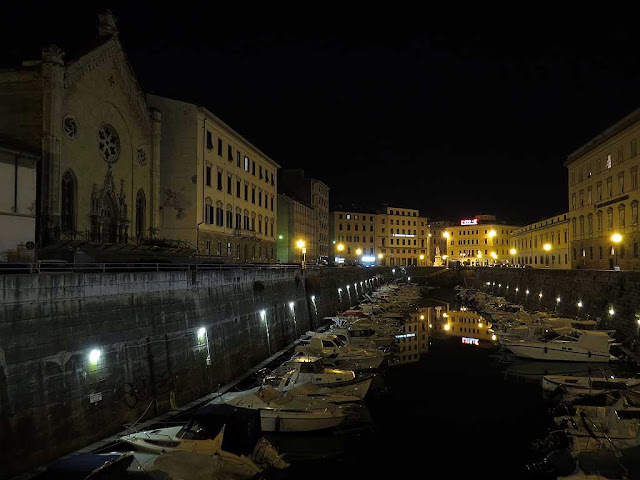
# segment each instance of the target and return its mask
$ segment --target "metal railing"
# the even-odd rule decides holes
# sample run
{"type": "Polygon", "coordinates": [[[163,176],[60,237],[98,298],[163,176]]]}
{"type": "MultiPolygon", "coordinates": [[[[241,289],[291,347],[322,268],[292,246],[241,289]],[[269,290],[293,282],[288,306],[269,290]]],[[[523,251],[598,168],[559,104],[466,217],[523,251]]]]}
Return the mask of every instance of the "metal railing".
{"type": "MultiPolygon", "coordinates": [[[[247,270],[301,270],[301,264],[246,263],[240,264],[219,263],[142,263],[118,262],[92,263],[48,262],[44,261],[33,263],[0,263],[0,273],[23,273],[32,274],[72,272],[81,273],[106,273],[152,271],[217,271],[238,269],[247,270]]],[[[307,265],[305,269],[315,269],[324,267],[307,265]]]]}

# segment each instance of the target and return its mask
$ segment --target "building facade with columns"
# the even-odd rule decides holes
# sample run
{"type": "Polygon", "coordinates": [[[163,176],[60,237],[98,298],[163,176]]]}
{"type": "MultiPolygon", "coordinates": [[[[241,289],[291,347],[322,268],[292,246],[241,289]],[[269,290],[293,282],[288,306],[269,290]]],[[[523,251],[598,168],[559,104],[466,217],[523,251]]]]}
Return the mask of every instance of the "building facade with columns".
{"type": "Polygon", "coordinates": [[[640,135],[640,109],[637,109],[569,155],[565,163],[568,170],[569,189],[568,194],[570,225],[570,249],[572,268],[613,269],[618,266],[623,269],[640,269],[640,239],[638,205],[640,194],[638,187],[638,169],[640,162],[638,151],[638,139],[640,135]]]}
{"type": "Polygon", "coordinates": [[[460,220],[459,225],[451,226],[444,230],[443,237],[447,239],[447,262],[457,261],[469,265],[490,265],[510,262],[510,236],[513,231],[519,228],[519,226],[498,222],[494,215],[478,215],[473,218],[460,220]]]}
{"type": "Polygon", "coordinates": [[[233,263],[270,263],[276,261],[277,199],[277,172],[279,165],[211,112],[201,106],[156,95],[148,95],[147,100],[162,116],[162,148],[163,156],[161,165],[160,236],[194,245],[200,256],[215,257],[224,262],[233,263]]]}
{"type": "Polygon", "coordinates": [[[571,269],[569,235],[569,214],[564,213],[513,230],[510,236],[509,254],[511,263],[516,266],[528,265],[534,268],[571,269]]]}
{"type": "Polygon", "coordinates": [[[39,60],[21,62],[20,66],[0,70],[0,138],[21,144],[39,156],[38,173],[37,235],[41,255],[54,251],[64,242],[75,241],[116,244],[138,243],[154,237],[158,231],[160,134],[160,115],[149,107],[120,43],[114,17],[108,11],[99,16],[97,46],[77,58],[65,59],[65,53],[56,46],[45,47],[39,60]]]}

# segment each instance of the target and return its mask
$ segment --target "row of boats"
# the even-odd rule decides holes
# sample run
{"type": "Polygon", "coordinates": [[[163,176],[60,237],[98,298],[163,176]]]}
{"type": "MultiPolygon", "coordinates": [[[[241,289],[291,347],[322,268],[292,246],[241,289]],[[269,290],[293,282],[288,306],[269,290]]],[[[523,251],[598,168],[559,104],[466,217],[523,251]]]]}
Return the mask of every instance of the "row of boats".
{"type": "Polygon", "coordinates": [[[522,306],[478,290],[457,287],[456,299],[489,319],[493,333],[502,349],[515,357],[536,361],[548,361],[549,365],[564,363],[590,364],[590,368],[580,374],[545,374],[540,377],[541,390],[553,401],[549,412],[548,435],[532,444],[534,458],[527,466],[527,470],[543,478],[600,479],[629,479],[638,475],[640,464],[640,379],[636,376],[617,376],[604,369],[619,358],[610,353],[615,345],[615,330],[599,329],[597,322],[560,317],[548,312],[527,312],[522,306]]]}
{"type": "Polygon", "coordinates": [[[314,432],[338,429],[358,419],[363,403],[380,368],[394,363],[393,358],[398,350],[398,339],[403,333],[403,319],[421,295],[419,287],[409,284],[384,285],[369,295],[357,306],[332,317],[325,317],[321,331],[311,331],[300,337],[289,358],[271,371],[257,378],[253,387],[243,390],[212,394],[213,398],[192,414],[187,423],[127,433],[119,439],[123,451],[107,462],[114,470],[116,464],[127,471],[152,472],[162,471],[171,478],[225,478],[250,478],[268,471],[285,469],[291,464],[264,435],[314,432]]]}
{"type": "Polygon", "coordinates": [[[528,312],[520,305],[509,302],[503,297],[494,296],[477,290],[458,287],[457,299],[468,305],[490,321],[492,331],[501,347],[518,357],[536,360],[599,363],[607,363],[618,359],[612,354],[610,349],[617,344],[614,340],[615,330],[598,329],[595,321],[587,321],[564,317],[560,317],[548,312],[528,312]]]}

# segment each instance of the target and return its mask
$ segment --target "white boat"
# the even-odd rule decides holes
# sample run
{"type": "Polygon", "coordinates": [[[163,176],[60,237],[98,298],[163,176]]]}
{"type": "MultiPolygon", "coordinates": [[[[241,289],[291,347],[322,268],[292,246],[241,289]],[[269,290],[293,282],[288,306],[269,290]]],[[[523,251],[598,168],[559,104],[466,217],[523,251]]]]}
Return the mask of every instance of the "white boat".
{"type": "Polygon", "coordinates": [[[609,352],[610,346],[609,337],[606,332],[598,331],[572,330],[561,334],[551,332],[546,336],[539,339],[531,340],[503,341],[502,345],[519,357],[540,360],[584,362],[608,362],[616,359],[609,352]]]}
{"type": "Polygon", "coordinates": [[[202,408],[195,413],[186,425],[155,429],[132,433],[121,437],[120,440],[135,449],[158,454],[164,454],[170,452],[181,452],[187,454],[200,454],[204,456],[215,456],[222,467],[229,470],[238,470],[245,474],[253,475],[262,471],[266,468],[285,468],[289,465],[269,442],[260,435],[259,425],[260,417],[256,412],[249,409],[216,405],[202,408]]]}
{"type": "Polygon", "coordinates": [[[339,405],[291,392],[282,393],[270,386],[265,385],[238,392],[229,392],[219,396],[210,401],[209,405],[226,404],[260,411],[261,429],[265,432],[298,432],[322,430],[336,427],[346,419],[349,410],[339,405]]]}
{"type": "Polygon", "coordinates": [[[561,388],[571,395],[578,394],[591,394],[601,392],[607,390],[627,390],[640,388],[640,378],[623,378],[583,376],[555,375],[544,375],[541,382],[543,390],[548,391],[554,391],[559,388],[561,388]]]}
{"type": "Polygon", "coordinates": [[[323,333],[318,333],[309,339],[309,343],[305,345],[299,345],[295,347],[295,352],[299,354],[321,356],[324,362],[330,365],[334,365],[338,368],[353,370],[362,370],[378,368],[384,359],[384,352],[377,350],[370,350],[350,347],[341,340],[335,335],[323,333]]]}
{"type": "Polygon", "coordinates": [[[332,392],[356,397],[360,399],[364,398],[371,384],[373,375],[356,376],[354,371],[325,367],[322,358],[317,356],[294,356],[291,360],[287,361],[270,374],[263,378],[263,384],[272,386],[283,393],[299,386],[308,383],[318,387],[317,389],[308,389],[307,395],[322,397],[326,397],[332,392]]]}

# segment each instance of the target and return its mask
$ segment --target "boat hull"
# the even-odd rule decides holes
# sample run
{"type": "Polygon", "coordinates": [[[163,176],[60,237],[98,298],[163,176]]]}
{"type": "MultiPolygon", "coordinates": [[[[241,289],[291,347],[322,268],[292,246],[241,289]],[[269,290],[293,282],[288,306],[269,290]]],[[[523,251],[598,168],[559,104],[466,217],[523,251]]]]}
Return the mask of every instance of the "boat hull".
{"type": "Polygon", "coordinates": [[[262,431],[269,432],[303,432],[329,429],[337,426],[345,420],[346,416],[343,412],[336,413],[330,412],[321,413],[313,412],[313,414],[305,412],[290,412],[261,410],[261,425],[262,431]]]}
{"type": "Polygon", "coordinates": [[[527,343],[504,343],[502,344],[518,357],[540,360],[560,361],[581,362],[589,362],[606,363],[610,361],[611,355],[607,352],[602,352],[586,350],[574,347],[570,350],[561,347],[540,342],[531,342],[527,343]]]}

